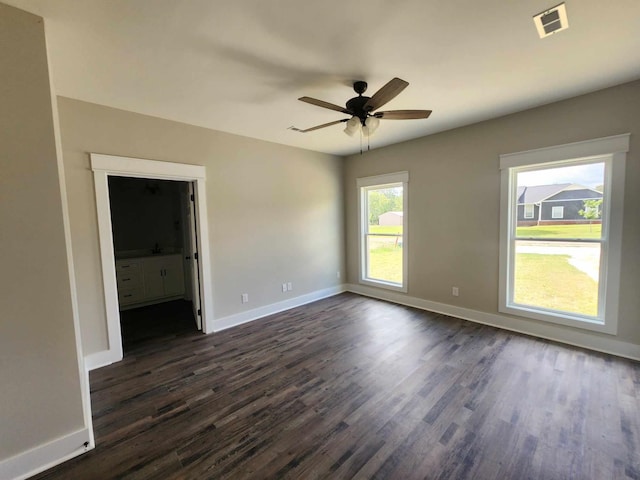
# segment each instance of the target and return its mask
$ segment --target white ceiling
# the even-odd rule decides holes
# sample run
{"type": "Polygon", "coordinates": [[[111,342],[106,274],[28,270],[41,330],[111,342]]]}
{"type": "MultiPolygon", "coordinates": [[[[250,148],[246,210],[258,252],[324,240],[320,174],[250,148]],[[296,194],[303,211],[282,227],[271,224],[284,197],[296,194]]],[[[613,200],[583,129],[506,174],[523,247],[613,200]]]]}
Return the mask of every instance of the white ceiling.
{"type": "Polygon", "coordinates": [[[343,134],[343,124],[304,134],[287,129],[291,126],[306,128],[342,118],[346,115],[296,101],[305,95],[341,105],[355,95],[351,86],[355,79],[369,82],[369,96],[394,76],[406,79],[411,85],[382,109],[433,109],[433,115],[427,120],[383,121],[370,143],[373,148],[453,128],[640,78],[640,0],[566,0],[570,28],[542,40],[538,37],[531,17],[555,5],[557,0],[269,0],[0,0],[45,17],[55,88],[59,95],[306,149],[342,155],[359,151],[360,141],[343,134]]]}

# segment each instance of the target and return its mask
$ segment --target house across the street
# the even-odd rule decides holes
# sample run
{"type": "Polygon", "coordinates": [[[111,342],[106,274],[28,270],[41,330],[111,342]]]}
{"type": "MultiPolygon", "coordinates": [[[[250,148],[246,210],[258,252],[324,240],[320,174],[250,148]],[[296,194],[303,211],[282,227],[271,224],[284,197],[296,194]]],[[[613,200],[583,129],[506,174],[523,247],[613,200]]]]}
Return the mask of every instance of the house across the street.
{"type": "Polygon", "coordinates": [[[585,219],[579,212],[585,209],[584,201],[602,199],[603,193],[592,188],[577,184],[559,184],[532,186],[520,186],[517,191],[518,201],[518,226],[548,225],[556,224],[600,223],[600,219],[592,220],[585,219]]]}

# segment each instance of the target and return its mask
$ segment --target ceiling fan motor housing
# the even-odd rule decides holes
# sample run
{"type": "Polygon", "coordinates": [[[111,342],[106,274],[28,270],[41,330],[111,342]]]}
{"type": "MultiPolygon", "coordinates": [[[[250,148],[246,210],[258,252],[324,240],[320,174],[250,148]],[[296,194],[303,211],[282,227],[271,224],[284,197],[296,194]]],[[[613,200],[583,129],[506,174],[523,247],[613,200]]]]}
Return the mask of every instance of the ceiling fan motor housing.
{"type": "Polygon", "coordinates": [[[363,81],[358,81],[354,82],[353,87],[356,93],[360,95],[361,95],[366,91],[368,86],[367,82],[363,81]]]}
{"type": "Polygon", "coordinates": [[[369,114],[368,109],[365,109],[365,105],[370,98],[361,94],[367,90],[367,83],[363,81],[356,81],[353,85],[354,90],[360,95],[351,99],[347,101],[346,106],[347,110],[354,113],[352,114],[357,117],[361,120],[363,126],[369,114]]]}

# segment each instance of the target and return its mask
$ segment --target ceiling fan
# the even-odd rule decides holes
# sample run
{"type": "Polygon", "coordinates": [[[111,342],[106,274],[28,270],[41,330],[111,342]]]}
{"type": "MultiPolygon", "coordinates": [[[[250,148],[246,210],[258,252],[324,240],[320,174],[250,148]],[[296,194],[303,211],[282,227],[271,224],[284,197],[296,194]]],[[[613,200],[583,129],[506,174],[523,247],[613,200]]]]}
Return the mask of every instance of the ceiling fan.
{"type": "Polygon", "coordinates": [[[352,136],[359,132],[367,137],[373,134],[378,127],[380,119],[398,120],[413,119],[426,119],[431,114],[431,110],[396,110],[375,112],[381,107],[394,98],[410,84],[399,78],[393,78],[371,97],[363,96],[368,86],[363,80],[354,82],[353,87],[358,96],[347,101],[346,108],[331,103],[305,96],[298,99],[310,104],[340,112],[351,116],[351,117],[319,125],[306,129],[299,129],[291,126],[290,129],[303,133],[309,132],[341,123],[346,123],[345,133],[352,136]]]}

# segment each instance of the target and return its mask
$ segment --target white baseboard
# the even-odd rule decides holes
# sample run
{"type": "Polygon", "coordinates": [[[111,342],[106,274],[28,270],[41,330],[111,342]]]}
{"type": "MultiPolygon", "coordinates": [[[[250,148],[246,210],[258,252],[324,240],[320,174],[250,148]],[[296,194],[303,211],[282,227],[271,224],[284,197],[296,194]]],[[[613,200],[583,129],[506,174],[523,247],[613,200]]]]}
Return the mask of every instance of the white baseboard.
{"type": "Polygon", "coordinates": [[[219,318],[214,320],[214,332],[218,332],[232,327],[256,320],[260,318],[280,312],[309,303],[336,295],[345,291],[345,285],[338,285],[338,286],[316,291],[303,295],[265,306],[224,317],[219,318]]]}
{"type": "Polygon", "coordinates": [[[4,460],[0,462],[0,478],[4,479],[23,480],[55,466],[94,448],[91,438],[89,430],[85,428],[64,436],[45,444],[4,460]],[[88,442],[85,448],[85,442],[88,442]]]}
{"type": "Polygon", "coordinates": [[[109,365],[122,359],[117,353],[111,350],[105,350],[89,354],[85,356],[85,366],[88,372],[89,371],[109,365]]]}
{"type": "Polygon", "coordinates": [[[610,335],[599,335],[588,332],[541,322],[480,311],[427,300],[398,293],[367,286],[352,284],[346,284],[345,289],[350,292],[371,297],[450,316],[511,331],[597,351],[635,360],[640,360],[640,345],[630,343],[618,340],[610,335]]]}
{"type": "MultiPolygon", "coordinates": [[[[325,298],[333,296],[346,291],[450,316],[511,331],[627,358],[640,361],[640,345],[622,341],[608,335],[600,335],[547,323],[507,316],[502,314],[489,313],[409,296],[404,294],[356,284],[345,284],[313,292],[272,304],[214,320],[214,332],[220,331],[325,298]]],[[[85,364],[88,370],[99,368],[121,360],[115,356],[115,352],[107,350],[85,356],[85,364]]]]}
{"type": "MultiPolygon", "coordinates": [[[[333,296],[346,291],[344,285],[337,286],[313,292],[286,300],[229,316],[219,318],[214,320],[214,333],[264,317],[325,298],[333,296]]],[[[111,350],[105,350],[90,354],[85,357],[85,365],[88,371],[103,367],[119,361],[122,359],[117,353],[111,350]]]]}

